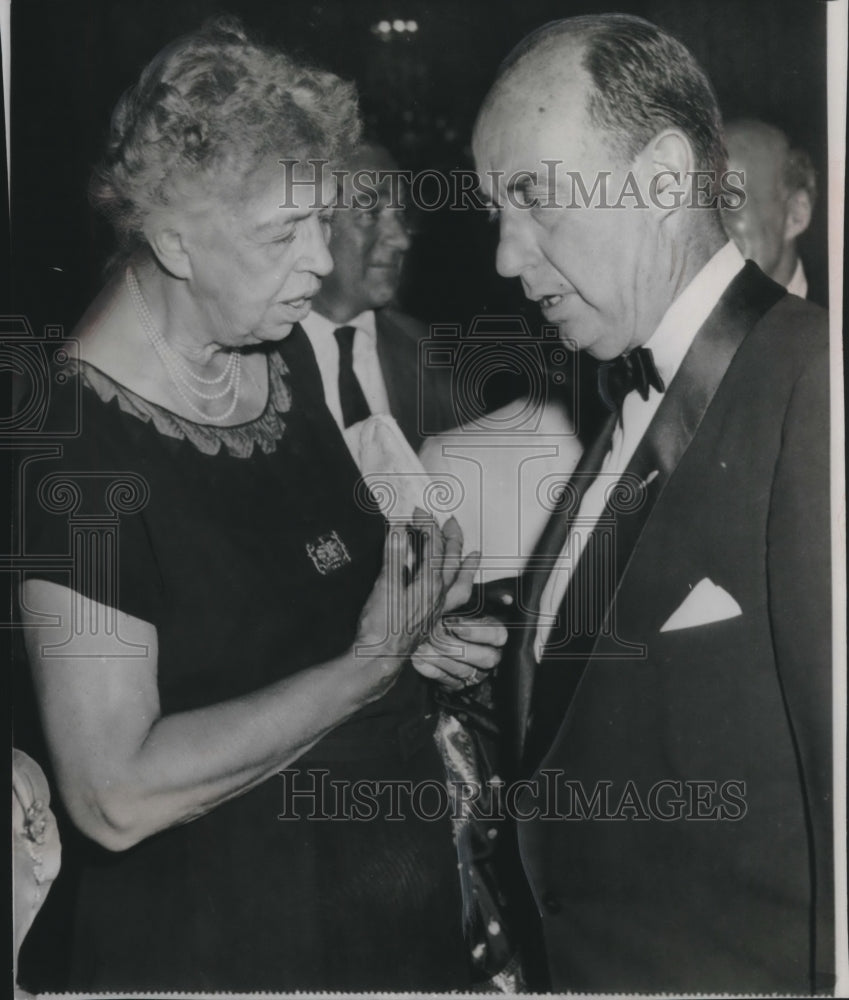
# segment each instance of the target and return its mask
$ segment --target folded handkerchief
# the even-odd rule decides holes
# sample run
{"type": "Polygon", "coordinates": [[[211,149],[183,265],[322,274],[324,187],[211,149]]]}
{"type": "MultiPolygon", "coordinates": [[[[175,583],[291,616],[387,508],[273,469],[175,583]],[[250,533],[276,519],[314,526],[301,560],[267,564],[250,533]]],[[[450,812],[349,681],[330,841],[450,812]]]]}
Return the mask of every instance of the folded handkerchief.
{"type": "Polygon", "coordinates": [[[348,444],[362,475],[362,483],[372,494],[368,501],[361,495],[360,502],[375,503],[387,518],[404,521],[411,517],[416,507],[432,515],[440,525],[453,513],[462,497],[462,485],[456,476],[447,473],[431,476],[424,468],[393,418],[384,414],[377,414],[347,428],[344,433],[348,444]]]}
{"type": "Polygon", "coordinates": [[[735,599],[721,587],[715,584],[709,578],[704,578],[694,587],[682,603],[661,628],[660,632],[680,630],[729,619],[742,615],[742,609],[735,599]]]}

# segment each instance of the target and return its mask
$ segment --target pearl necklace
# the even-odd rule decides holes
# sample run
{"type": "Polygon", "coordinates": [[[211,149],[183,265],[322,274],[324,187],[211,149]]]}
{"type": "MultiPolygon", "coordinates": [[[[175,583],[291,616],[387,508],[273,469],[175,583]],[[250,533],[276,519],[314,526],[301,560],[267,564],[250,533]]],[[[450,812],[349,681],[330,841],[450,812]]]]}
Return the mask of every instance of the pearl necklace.
{"type": "Polygon", "coordinates": [[[210,379],[202,377],[192,370],[183,357],[169,345],[155,323],[142,293],[133,267],[128,266],[125,273],[127,287],[139,320],[169,376],[186,405],[206,421],[220,422],[230,418],[238,404],[241,379],[241,353],[237,350],[231,351],[227,364],[220,374],[210,379]],[[199,399],[212,400],[220,399],[233,392],[233,399],[227,410],[218,415],[209,414],[195,404],[190,397],[189,392],[199,399]],[[225,383],[221,389],[214,392],[205,392],[194,385],[190,380],[208,386],[215,386],[225,383]]]}

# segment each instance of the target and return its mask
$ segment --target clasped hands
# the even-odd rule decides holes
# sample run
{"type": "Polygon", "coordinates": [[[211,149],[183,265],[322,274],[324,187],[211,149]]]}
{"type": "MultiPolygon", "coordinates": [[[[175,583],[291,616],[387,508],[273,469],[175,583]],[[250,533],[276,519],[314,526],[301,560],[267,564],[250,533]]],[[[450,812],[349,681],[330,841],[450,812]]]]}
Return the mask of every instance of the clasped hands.
{"type": "Polygon", "coordinates": [[[358,649],[373,649],[372,655],[396,661],[398,671],[405,659],[409,657],[418,673],[455,690],[479,683],[498,663],[507,635],[505,627],[493,616],[459,617],[450,614],[469,601],[481,553],[473,552],[463,557],[463,532],[454,517],[449,518],[441,529],[432,517],[417,507],[409,524],[389,523],[383,568],[362,613],[357,643],[358,649]]]}

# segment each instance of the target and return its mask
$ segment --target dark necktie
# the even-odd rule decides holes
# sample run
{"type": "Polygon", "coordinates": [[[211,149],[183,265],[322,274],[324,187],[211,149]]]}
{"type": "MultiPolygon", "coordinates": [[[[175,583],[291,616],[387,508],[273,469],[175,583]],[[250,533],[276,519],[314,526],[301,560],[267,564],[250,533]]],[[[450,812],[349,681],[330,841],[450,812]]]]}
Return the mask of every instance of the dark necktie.
{"type": "Polygon", "coordinates": [[[339,349],[339,368],[338,385],[344,426],[348,427],[370,416],[371,412],[359,381],[353,369],[353,344],[356,328],[352,326],[344,326],[333,330],[339,349]]]}
{"type": "Polygon", "coordinates": [[[620,412],[625,397],[633,390],[637,390],[644,400],[648,399],[649,391],[652,386],[660,393],[664,393],[665,385],[655,366],[651,350],[644,347],[640,347],[611,361],[601,363],[598,370],[598,387],[600,396],[610,411],[620,412]]]}

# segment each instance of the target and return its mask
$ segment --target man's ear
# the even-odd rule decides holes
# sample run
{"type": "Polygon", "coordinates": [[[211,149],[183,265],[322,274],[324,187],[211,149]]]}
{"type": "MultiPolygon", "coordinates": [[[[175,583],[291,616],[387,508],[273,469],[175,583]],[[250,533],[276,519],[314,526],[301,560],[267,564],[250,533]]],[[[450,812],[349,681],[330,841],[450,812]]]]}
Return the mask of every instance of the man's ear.
{"type": "Polygon", "coordinates": [[[169,226],[152,221],[149,225],[145,225],[145,234],[148,243],[159,262],[167,272],[180,279],[189,279],[192,274],[191,260],[179,230],[169,226]]]}
{"type": "Polygon", "coordinates": [[[790,242],[806,231],[810,224],[812,213],[812,206],[810,197],[807,191],[803,189],[799,189],[790,196],[787,203],[787,212],[785,220],[784,241],[790,242]]]}
{"type": "Polygon", "coordinates": [[[675,209],[684,202],[692,183],[691,173],[695,170],[695,157],[689,139],[679,129],[667,129],[653,137],[637,157],[635,164],[642,190],[649,193],[649,204],[664,209],[675,209]]]}

